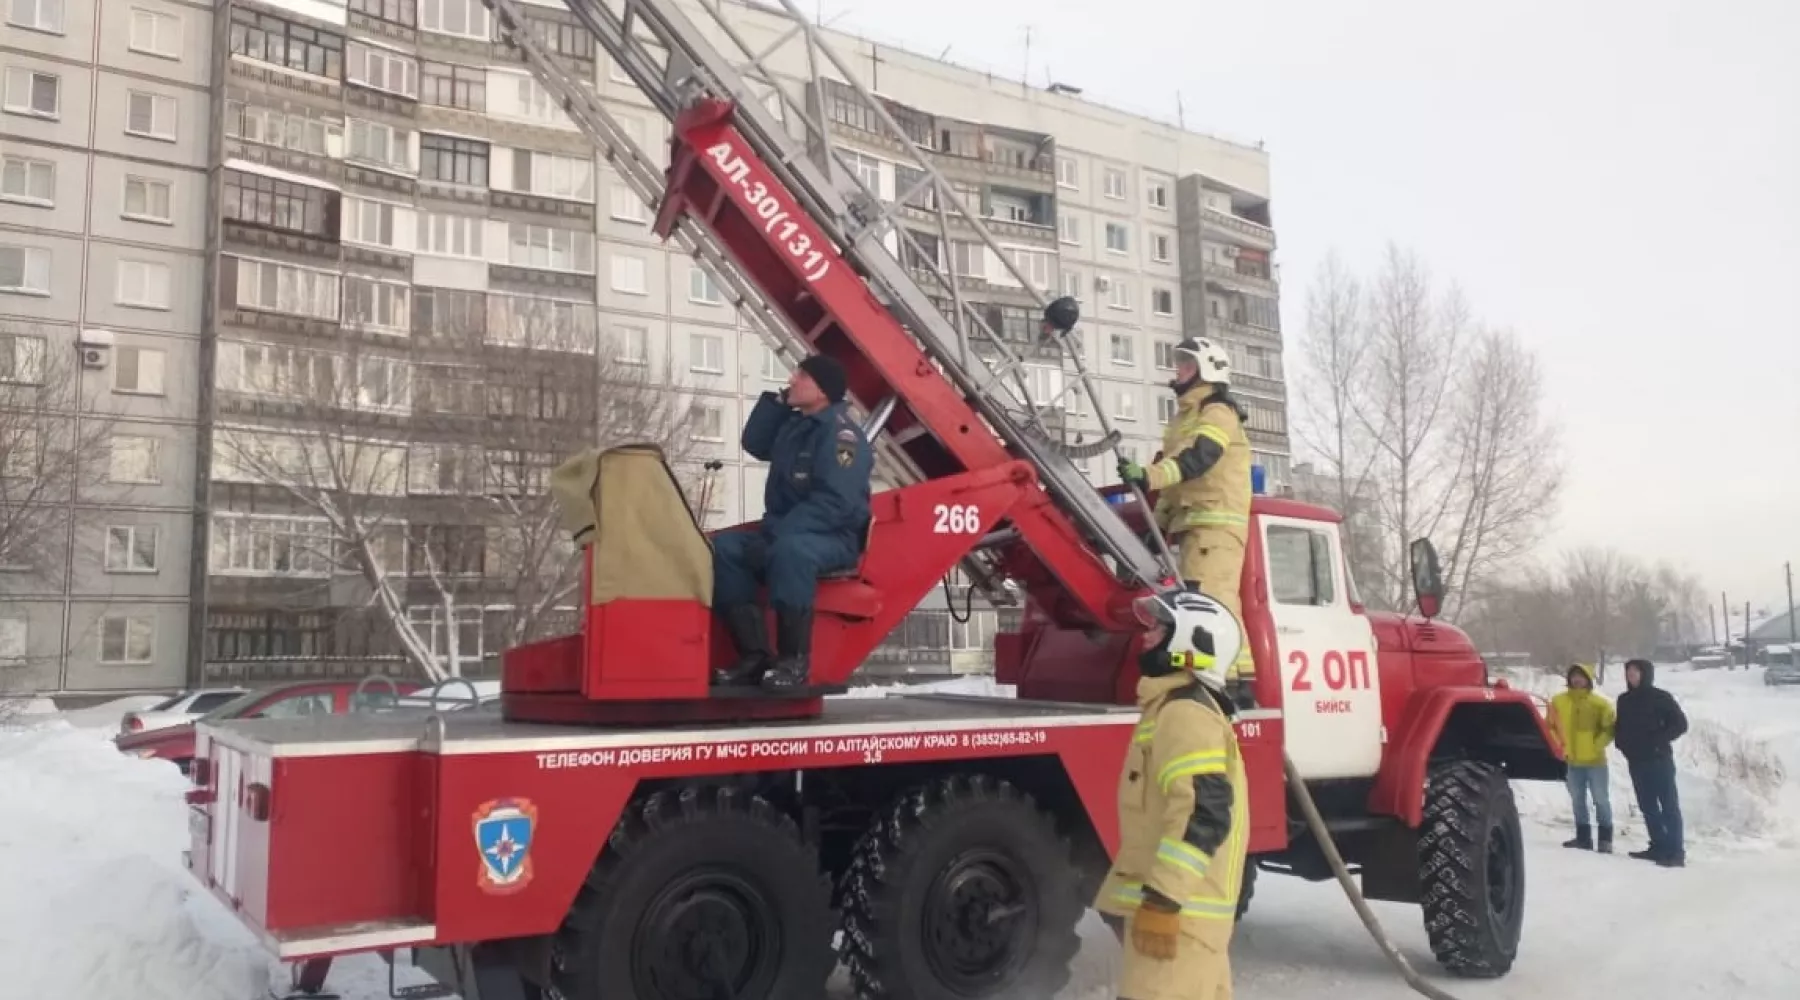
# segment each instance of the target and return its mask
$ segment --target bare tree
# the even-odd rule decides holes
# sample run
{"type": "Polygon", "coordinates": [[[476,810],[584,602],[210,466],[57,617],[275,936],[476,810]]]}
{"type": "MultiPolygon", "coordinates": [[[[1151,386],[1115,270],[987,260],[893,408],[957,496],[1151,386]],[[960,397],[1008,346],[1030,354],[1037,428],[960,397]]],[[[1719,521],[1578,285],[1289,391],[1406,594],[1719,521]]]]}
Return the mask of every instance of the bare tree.
{"type": "MultiPolygon", "coordinates": [[[[53,579],[61,572],[76,541],[79,515],[74,499],[107,483],[112,459],[111,438],[116,420],[83,396],[80,360],[71,342],[60,343],[52,331],[28,324],[0,324],[0,572],[0,581],[53,579]]],[[[0,634],[0,693],[16,686],[38,667],[21,634],[0,634]]]]}
{"type": "Polygon", "coordinates": [[[615,360],[622,353],[571,314],[482,316],[480,331],[458,330],[446,315],[407,358],[346,335],[343,352],[294,352],[268,388],[280,403],[253,408],[252,419],[219,428],[215,475],[272,491],[291,507],[319,518],[324,527],[303,557],[329,569],[335,591],[346,577],[362,585],[351,600],[367,603],[388,627],[403,659],[426,678],[440,680],[483,654],[463,647],[465,626],[484,636],[491,620],[507,645],[535,638],[569,607],[580,578],[573,548],[562,535],[547,487],[549,470],[579,449],[648,440],[678,458],[687,450],[693,417],[683,391],[640,364],[615,360]]]}
{"type": "Polygon", "coordinates": [[[1537,360],[1512,333],[1488,330],[1477,335],[1469,346],[1456,387],[1446,445],[1454,463],[1444,527],[1450,543],[1445,556],[1445,576],[1451,597],[1450,614],[1460,612],[1469,584],[1526,552],[1550,517],[1561,480],[1556,434],[1542,416],[1541,379],[1537,360]]]}

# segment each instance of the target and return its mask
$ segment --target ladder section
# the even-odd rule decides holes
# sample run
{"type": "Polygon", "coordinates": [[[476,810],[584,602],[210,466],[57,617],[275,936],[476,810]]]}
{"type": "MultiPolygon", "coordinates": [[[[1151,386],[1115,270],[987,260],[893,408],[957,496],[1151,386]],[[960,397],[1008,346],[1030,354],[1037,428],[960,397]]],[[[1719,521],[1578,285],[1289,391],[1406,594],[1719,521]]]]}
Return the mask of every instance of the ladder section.
{"type": "MultiPolygon", "coordinates": [[[[1048,492],[1097,550],[1110,557],[1126,583],[1161,579],[1166,568],[1100,497],[1066,453],[1048,435],[1022,378],[1023,360],[964,302],[956,282],[933,253],[925,253],[898,220],[899,208],[925,195],[936,209],[940,231],[949,218],[984,242],[1023,288],[1042,304],[1044,296],[1017,267],[884,104],[867,90],[791,0],[757,10],[785,18],[786,27],[773,39],[748,40],[733,21],[745,12],[743,5],[703,0],[565,0],[652,104],[674,121],[704,96],[731,102],[731,127],[863,279],[878,301],[924,349],[937,369],[969,400],[1008,452],[1031,461],[1048,492]],[[830,131],[812,109],[828,77],[849,88],[916,169],[918,179],[888,207],[836,160],[830,131]],[[809,79],[813,101],[796,100],[780,81],[797,77],[809,79]],[[912,276],[917,271],[948,301],[953,320],[912,276]],[[910,271],[885,244],[889,239],[907,254],[910,271]],[[703,18],[699,26],[687,14],[691,9],[703,18]]],[[[935,426],[931,434],[953,454],[969,433],[935,426]]],[[[895,414],[895,430],[905,434],[907,419],[925,416],[911,407],[911,415],[895,414]]],[[[862,346],[875,337],[851,329],[850,336],[862,346]]],[[[1088,392],[1089,381],[1083,379],[1072,383],[1088,392]]]]}

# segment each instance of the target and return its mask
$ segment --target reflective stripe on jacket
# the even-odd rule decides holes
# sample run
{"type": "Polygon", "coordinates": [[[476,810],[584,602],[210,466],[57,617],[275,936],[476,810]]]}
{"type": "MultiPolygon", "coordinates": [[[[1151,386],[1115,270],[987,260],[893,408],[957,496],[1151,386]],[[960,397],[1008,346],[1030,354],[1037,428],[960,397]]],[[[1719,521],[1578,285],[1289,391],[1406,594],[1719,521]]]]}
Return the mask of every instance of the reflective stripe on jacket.
{"type": "Polygon", "coordinates": [[[1229,939],[1241,885],[1248,839],[1247,787],[1237,737],[1230,720],[1190,674],[1180,670],[1170,676],[1140,679],[1138,693],[1142,716],[1134,732],[1119,784],[1120,836],[1118,854],[1094,904],[1101,912],[1126,917],[1141,904],[1146,886],[1180,905],[1184,930],[1221,945],[1229,939]]]}
{"type": "Polygon", "coordinates": [[[1157,521],[1168,535],[1199,527],[1224,527],[1242,541],[1246,532],[1251,501],[1251,448],[1236,407],[1228,401],[1216,399],[1213,385],[1202,383],[1179,396],[1177,410],[1166,431],[1160,456],[1146,471],[1150,490],[1160,491],[1156,506],[1157,521]],[[1204,438],[1223,450],[1219,458],[1201,474],[1187,479],[1180,457],[1204,438]]]}

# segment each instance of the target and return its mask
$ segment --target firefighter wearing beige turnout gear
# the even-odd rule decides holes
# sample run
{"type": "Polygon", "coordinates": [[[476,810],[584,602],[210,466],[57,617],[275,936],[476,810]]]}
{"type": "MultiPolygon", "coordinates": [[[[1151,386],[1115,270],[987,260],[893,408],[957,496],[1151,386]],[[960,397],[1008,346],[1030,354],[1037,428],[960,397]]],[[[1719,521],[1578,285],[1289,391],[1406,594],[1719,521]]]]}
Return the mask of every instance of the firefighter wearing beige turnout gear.
{"type": "Polygon", "coordinates": [[[1139,701],[1141,712],[1119,783],[1120,840],[1116,859],[1094,904],[1123,939],[1124,951],[1117,995],[1122,1000],[1229,1000],[1232,994],[1228,952],[1242,880],[1248,838],[1247,783],[1231,716],[1233,705],[1224,694],[1226,662],[1244,642],[1239,624],[1219,603],[1199,594],[1186,592],[1140,600],[1139,617],[1148,619],[1154,644],[1140,657],[1139,701]]]}
{"type": "MultiPolygon", "coordinates": [[[[1177,548],[1180,577],[1223,603],[1241,621],[1241,583],[1252,493],[1251,448],[1243,427],[1244,414],[1239,402],[1229,395],[1230,361],[1223,347],[1208,341],[1189,338],[1176,345],[1177,377],[1172,387],[1177,395],[1177,410],[1166,431],[1161,452],[1148,468],[1128,460],[1120,461],[1120,477],[1148,492],[1159,492],[1154,515],[1158,526],[1177,548]]],[[[1230,676],[1248,689],[1256,667],[1246,646],[1230,665],[1230,676]]]]}

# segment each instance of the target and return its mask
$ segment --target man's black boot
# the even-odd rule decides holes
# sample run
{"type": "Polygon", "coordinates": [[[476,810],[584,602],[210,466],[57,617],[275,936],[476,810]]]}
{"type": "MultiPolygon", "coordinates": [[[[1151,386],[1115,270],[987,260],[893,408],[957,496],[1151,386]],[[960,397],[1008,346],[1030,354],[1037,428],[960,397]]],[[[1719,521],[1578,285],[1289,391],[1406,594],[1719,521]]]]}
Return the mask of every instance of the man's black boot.
{"type": "Polygon", "coordinates": [[[1628,857],[1639,860],[1654,861],[1658,860],[1663,854],[1656,845],[1652,844],[1650,847],[1644,850],[1628,852],[1628,857]]]}
{"type": "Polygon", "coordinates": [[[1613,827],[1606,825],[1602,825],[1597,828],[1598,835],[1597,848],[1598,853],[1610,854],[1613,852],[1613,827]]]}
{"type": "Polygon", "coordinates": [[[810,645],[813,616],[812,608],[796,609],[778,606],[776,610],[777,626],[777,654],[775,664],[762,678],[762,684],[765,689],[783,690],[806,686],[810,680],[810,645]]]}
{"type": "Polygon", "coordinates": [[[1592,850],[1593,846],[1591,827],[1585,823],[1577,826],[1577,834],[1574,839],[1564,842],[1562,846],[1568,848],[1592,850]]]}
{"type": "Polygon", "coordinates": [[[722,616],[728,632],[739,654],[739,659],[731,666],[712,671],[713,686],[724,686],[758,683],[769,665],[770,657],[765,617],[763,611],[755,605],[742,605],[723,610],[722,616]]]}

